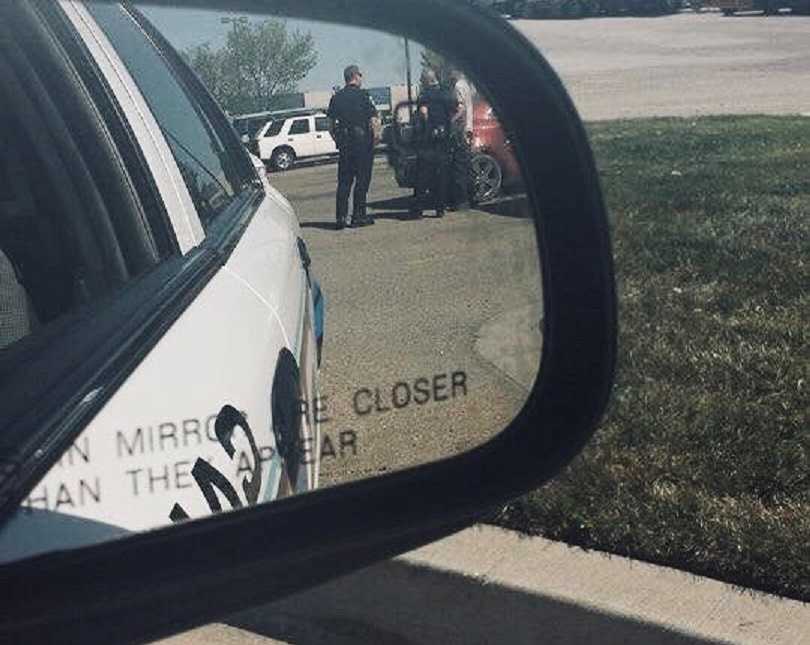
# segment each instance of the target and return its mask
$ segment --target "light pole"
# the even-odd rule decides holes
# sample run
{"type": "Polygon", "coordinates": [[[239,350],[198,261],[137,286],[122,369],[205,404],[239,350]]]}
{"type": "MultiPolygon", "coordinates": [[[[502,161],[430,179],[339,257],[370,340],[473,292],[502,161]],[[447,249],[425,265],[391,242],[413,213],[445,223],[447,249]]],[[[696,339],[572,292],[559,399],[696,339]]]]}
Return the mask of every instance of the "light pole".
{"type": "Polygon", "coordinates": [[[410,50],[408,37],[404,38],[406,66],[406,72],[407,94],[408,102],[409,122],[412,121],[413,115],[413,110],[412,112],[413,104],[412,90],[411,67],[410,50]]]}

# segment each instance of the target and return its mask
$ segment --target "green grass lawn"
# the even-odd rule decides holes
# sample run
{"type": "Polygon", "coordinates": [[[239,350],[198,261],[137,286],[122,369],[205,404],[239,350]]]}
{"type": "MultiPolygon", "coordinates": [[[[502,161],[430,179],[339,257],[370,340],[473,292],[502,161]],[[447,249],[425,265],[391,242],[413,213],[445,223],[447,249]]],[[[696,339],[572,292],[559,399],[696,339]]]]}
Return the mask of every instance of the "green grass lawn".
{"type": "Polygon", "coordinates": [[[766,591],[810,601],[810,196],[810,117],[714,117],[695,119],[651,119],[592,124],[589,130],[609,209],[615,218],[614,241],[620,312],[619,365],[613,400],[605,421],[584,453],[556,480],[503,509],[495,523],[574,544],[663,564],[766,591]]]}

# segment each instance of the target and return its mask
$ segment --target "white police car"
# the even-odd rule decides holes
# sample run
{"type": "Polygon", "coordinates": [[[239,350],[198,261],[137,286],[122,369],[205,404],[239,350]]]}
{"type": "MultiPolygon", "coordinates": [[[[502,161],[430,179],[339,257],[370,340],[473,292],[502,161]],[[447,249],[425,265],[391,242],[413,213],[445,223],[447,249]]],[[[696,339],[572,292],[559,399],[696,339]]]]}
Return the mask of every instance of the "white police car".
{"type": "Polygon", "coordinates": [[[56,0],[49,2],[3,2],[0,6],[0,327],[0,562],[85,540],[92,531],[141,530],[312,489],[317,487],[319,431],[309,402],[317,398],[323,319],[322,301],[292,207],[258,172],[221,110],[167,42],[137,11],[127,5],[56,0]]]}

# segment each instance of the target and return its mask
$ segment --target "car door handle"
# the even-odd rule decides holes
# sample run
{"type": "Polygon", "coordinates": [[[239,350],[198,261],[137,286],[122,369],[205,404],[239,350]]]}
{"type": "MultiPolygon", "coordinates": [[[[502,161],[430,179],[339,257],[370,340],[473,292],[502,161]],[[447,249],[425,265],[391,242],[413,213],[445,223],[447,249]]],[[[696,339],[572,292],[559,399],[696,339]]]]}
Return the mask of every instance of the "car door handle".
{"type": "Polygon", "coordinates": [[[301,261],[303,267],[308,281],[310,281],[310,273],[309,268],[311,264],[311,260],[305,241],[300,237],[297,238],[297,243],[299,254],[301,261]]]}

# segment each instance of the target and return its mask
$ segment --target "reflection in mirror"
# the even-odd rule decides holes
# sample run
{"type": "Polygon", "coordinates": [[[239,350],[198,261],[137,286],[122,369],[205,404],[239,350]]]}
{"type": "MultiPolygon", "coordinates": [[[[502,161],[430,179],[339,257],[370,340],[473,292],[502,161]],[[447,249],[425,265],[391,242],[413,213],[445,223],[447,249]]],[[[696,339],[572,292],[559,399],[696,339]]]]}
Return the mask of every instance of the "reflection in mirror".
{"type": "MultiPolygon", "coordinates": [[[[462,61],[452,62],[418,44],[394,35],[330,24],[143,6],[143,14],[193,68],[223,109],[251,156],[268,193],[220,273],[201,288],[195,300],[25,500],[24,511],[0,529],[1,560],[143,530],[436,461],[472,449],[498,434],[518,414],[536,377],[540,359],[542,310],[537,242],[513,138],[462,61]],[[30,538],[56,512],[61,529],[30,538]]],[[[113,71],[140,90],[142,104],[121,107],[136,137],[159,127],[177,168],[163,173],[189,190],[186,201],[161,194],[181,250],[188,253],[240,208],[241,169],[219,128],[228,122],[195,92],[194,82],[165,64],[176,65],[147,26],[115,4],[92,4],[74,10],[67,18],[98,62],[114,91],[113,71]],[[202,225],[182,232],[180,210],[195,207],[202,225]],[[136,122],[145,105],[152,116],[136,122]]],[[[160,149],[141,142],[150,164],[160,149]]],[[[153,166],[161,191],[165,181],[153,166]]]]}

